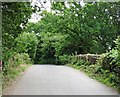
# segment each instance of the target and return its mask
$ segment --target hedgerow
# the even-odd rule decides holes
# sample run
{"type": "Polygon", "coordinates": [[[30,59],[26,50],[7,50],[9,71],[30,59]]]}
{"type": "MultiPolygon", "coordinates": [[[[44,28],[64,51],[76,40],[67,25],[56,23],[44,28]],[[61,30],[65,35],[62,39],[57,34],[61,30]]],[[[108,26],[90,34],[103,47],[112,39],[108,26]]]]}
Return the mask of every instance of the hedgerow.
{"type": "Polygon", "coordinates": [[[97,59],[95,64],[92,64],[88,61],[83,60],[75,57],[78,57],[76,56],[72,57],[72,59],[70,63],[68,63],[68,65],[81,70],[85,72],[90,76],[93,78],[94,78],[100,81],[105,84],[108,84],[106,85],[116,88],[119,92],[120,90],[120,73],[119,75],[120,71],[120,48],[119,50],[120,40],[118,43],[118,41],[120,38],[120,37],[118,37],[115,42],[116,43],[116,47],[108,52],[103,54],[101,54],[101,56],[97,59]]]}
{"type": "Polygon", "coordinates": [[[31,58],[28,57],[30,56],[26,53],[18,53],[14,52],[12,56],[8,59],[8,63],[5,65],[4,66],[2,70],[3,74],[3,85],[2,83],[3,87],[4,88],[10,84],[15,78],[29,66],[30,66],[31,63],[32,65],[31,58]]]}

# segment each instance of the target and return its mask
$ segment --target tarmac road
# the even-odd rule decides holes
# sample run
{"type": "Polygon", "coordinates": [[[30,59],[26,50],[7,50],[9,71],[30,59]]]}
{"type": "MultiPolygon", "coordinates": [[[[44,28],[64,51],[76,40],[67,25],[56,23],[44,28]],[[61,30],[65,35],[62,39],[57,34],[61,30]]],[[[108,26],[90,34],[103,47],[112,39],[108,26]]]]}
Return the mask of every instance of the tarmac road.
{"type": "Polygon", "coordinates": [[[7,95],[118,95],[118,93],[116,91],[109,87],[105,85],[104,85],[97,81],[88,77],[87,75],[80,71],[67,66],[48,65],[33,65],[28,69],[12,87],[12,89],[11,89],[5,93],[2,94],[7,95]]]}

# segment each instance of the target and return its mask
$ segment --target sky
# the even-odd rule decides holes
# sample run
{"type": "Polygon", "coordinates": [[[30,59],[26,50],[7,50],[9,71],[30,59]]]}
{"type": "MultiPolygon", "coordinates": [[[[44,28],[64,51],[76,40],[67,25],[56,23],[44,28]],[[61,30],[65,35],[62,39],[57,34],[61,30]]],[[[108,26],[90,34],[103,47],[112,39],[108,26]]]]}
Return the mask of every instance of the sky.
{"type": "MultiPolygon", "coordinates": [[[[48,1],[45,3],[43,3],[43,0],[32,0],[31,5],[34,6],[35,4],[40,7],[42,7],[43,5],[44,9],[42,10],[47,10],[49,13],[51,10],[50,1],[48,1]],[[41,2],[40,3],[40,1],[41,1],[41,2]]],[[[35,23],[39,21],[42,17],[38,14],[40,14],[40,12],[35,12],[37,13],[33,13],[31,16],[31,19],[29,19],[29,22],[34,22],[35,23]]]]}
{"type": "MultiPolygon", "coordinates": [[[[48,0],[46,1],[48,2],[44,3],[45,0],[32,0],[31,5],[34,6],[35,4],[40,7],[44,6],[42,7],[44,7],[43,10],[47,10],[49,13],[51,10],[51,5],[50,0],[48,0]]],[[[35,12],[37,13],[33,13],[31,16],[31,19],[29,19],[29,22],[31,22],[35,23],[39,21],[42,17],[38,14],[40,14],[40,12],[35,12]]],[[[83,1],[83,0],[80,1],[81,6],[84,6],[85,4],[83,1]]]]}

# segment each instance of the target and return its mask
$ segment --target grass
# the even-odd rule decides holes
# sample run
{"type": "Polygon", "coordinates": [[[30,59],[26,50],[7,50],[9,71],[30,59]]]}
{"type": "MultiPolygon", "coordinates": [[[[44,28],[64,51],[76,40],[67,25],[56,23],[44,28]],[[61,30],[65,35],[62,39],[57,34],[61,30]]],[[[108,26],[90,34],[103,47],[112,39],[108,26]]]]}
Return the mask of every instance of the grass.
{"type": "Polygon", "coordinates": [[[9,86],[11,85],[11,84],[16,78],[18,76],[23,72],[30,66],[32,65],[29,64],[22,64],[17,67],[15,67],[13,68],[8,70],[7,75],[6,73],[3,77],[2,75],[3,79],[3,81],[2,86],[3,90],[9,86]]]}

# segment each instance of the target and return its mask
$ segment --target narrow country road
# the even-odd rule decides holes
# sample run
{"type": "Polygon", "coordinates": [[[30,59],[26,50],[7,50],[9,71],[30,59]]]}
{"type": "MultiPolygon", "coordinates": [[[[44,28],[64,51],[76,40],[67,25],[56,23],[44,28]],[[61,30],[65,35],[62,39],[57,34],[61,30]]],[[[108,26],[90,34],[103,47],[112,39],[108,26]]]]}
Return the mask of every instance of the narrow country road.
{"type": "Polygon", "coordinates": [[[81,72],[70,67],[66,66],[47,65],[46,65],[34,65],[30,67],[16,83],[13,87],[14,88],[10,89],[8,95],[117,95],[118,93],[114,90],[111,88],[106,86],[95,80],[88,77],[88,76],[81,72]]]}

